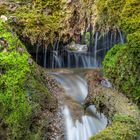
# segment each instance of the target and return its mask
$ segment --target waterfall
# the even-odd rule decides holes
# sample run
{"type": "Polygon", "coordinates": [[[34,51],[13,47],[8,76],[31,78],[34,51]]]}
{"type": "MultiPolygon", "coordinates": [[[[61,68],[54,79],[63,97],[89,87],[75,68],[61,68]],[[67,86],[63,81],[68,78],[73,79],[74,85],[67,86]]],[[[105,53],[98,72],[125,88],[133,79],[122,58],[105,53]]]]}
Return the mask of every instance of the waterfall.
{"type": "Polygon", "coordinates": [[[79,64],[79,56],[80,54],[79,53],[75,53],[74,55],[75,63],[76,64],[75,67],[78,68],[79,64]]]}
{"type": "Polygon", "coordinates": [[[86,115],[82,116],[81,122],[78,120],[77,120],[74,122],[71,115],[69,108],[66,105],[63,109],[64,119],[65,119],[66,133],[66,140],[88,140],[88,138],[89,138],[93,135],[94,135],[98,132],[99,132],[106,127],[107,124],[105,119],[104,116],[100,116],[100,118],[102,120],[97,119],[99,118],[94,118],[86,115]]]}
{"type": "Polygon", "coordinates": [[[120,29],[118,29],[119,34],[121,43],[124,44],[125,40],[124,42],[124,38],[122,32],[121,33],[120,29]]]}
{"type": "Polygon", "coordinates": [[[65,139],[68,140],[87,140],[92,136],[104,129],[107,125],[107,118],[102,113],[98,113],[95,106],[94,105],[90,105],[86,110],[86,114],[82,107],[82,105],[88,94],[88,86],[86,81],[82,76],[72,73],[52,73],[52,74],[54,77],[61,85],[64,89],[66,93],[66,99],[65,97],[61,108],[62,109],[62,113],[64,117],[65,131],[65,139]]]}
{"type": "Polygon", "coordinates": [[[62,85],[65,90],[67,95],[73,98],[77,101],[81,103],[85,101],[84,100],[86,97],[88,93],[87,84],[85,80],[78,75],[69,74],[65,74],[55,73],[53,74],[58,82],[62,85]]]}
{"type": "Polygon", "coordinates": [[[115,31],[111,30],[105,33],[102,33],[98,31],[93,35],[92,34],[92,39],[90,36],[90,42],[92,42],[94,43],[90,43],[90,46],[88,46],[89,43],[87,41],[87,44],[81,44],[71,43],[67,45],[63,46],[63,43],[56,40],[53,46],[52,46],[48,49],[49,48],[44,48],[43,56],[43,62],[38,62],[42,60],[38,53],[40,53],[39,48],[42,46],[37,45],[36,52],[36,61],[41,64],[43,63],[43,66],[49,68],[89,68],[102,67],[102,62],[108,50],[116,44],[119,43],[125,43],[125,39],[124,35],[120,29],[116,29],[115,31]]]}
{"type": "Polygon", "coordinates": [[[68,53],[68,63],[67,61],[68,65],[68,68],[72,67],[71,66],[71,59],[70,61],[71,57],[70,56],[71,54],[72,53],[68,53]]]}
{"type": "Polygon", "coordinates": [[[39,49],[40,45],[37,45],[36,54],[36,61],[38,64],[38,57],[39,49]]]}
{"type": "Polygon", "coordinates": [[[97,62],[97,49],[98,37],[98,33],[97,31],[95,35],[95,39],[94,52],[94,61],[95,61],[94,63],[96,66],[97,62]]]}
{"type": "Polygon", "coordinates": [[[46,62],[47,56],[47,48],[45,48],[44,54],[45,52],[44,57],[44,66],[46,69],[47,60],[46,62]]]}

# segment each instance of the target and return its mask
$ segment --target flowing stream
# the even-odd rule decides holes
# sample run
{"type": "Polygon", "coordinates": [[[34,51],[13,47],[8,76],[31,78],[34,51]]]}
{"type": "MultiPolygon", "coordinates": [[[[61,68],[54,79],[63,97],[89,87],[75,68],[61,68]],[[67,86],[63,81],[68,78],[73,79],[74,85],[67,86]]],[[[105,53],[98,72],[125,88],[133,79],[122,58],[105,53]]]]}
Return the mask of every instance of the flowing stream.
{"type": "MultiPolygon", "coordinates": [[[[87,140],[94,135],[106,127],[108,122],[107,118],[102,113],[98,113],[95,106],[91,104],[85,111],[84,107],[84,103],[88,94],[88,86],[86,81],[82,75],[74,72],[65,72],[68,70],[62,70],[62,68],[98,68],[102,67],[102,62],[108,50],[112,48],[116,44],[121,43],[121,44],[125,43],[125,37],[121,30],[117,29],[114,31],[111,30],[105,33],[102,33],[98,31],[94,32],[94,34],[90,34],[90,42],[83,41],[67,42],[67,44],[63,44],[63,42],[56,40],[53,46],[49,46],[41,50],[41,46],[37,46],[36,53],[36,61],[40,63],[42,66],[53,69],[60,68],[62,71],[56,72],[51,73],[57,81],[63,88],[65,91],[58,99],[60,98],[59,103],[59,108],[58,112],[63,116],[64,127],[65,125],[64,134],[65,140],[87,140]]],[[[108,87],[112,86],[106,81],[102,81],[102,85],[108,87]]]]}
{"type": "Polygon", "coordinates": [[[87,140],[93,135],[94,135],[103,129],[107,126],[107,118],[102,113],[98,113],[96,110],[96,108],[94,105],[90,105],[86,110],[86,112],[83,108],[83,104],[88,94],[88,86],[86,80],[80,75],[72,73],[53,73],[54,78],[58,81],[64,89],[65,91],[64,99],[62,105],[61,109],[63,114],[65,125],[65,140],[87,140]]]}

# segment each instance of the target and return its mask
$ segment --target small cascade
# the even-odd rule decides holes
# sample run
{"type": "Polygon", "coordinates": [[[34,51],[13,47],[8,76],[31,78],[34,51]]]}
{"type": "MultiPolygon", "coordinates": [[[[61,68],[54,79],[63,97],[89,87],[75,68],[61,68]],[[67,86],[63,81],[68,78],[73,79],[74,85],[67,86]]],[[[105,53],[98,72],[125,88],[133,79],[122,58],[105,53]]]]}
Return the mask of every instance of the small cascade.
{"type": "Polygon", "coordinates": [[[56,80],[62,85],[63,85],[63,87],[65,90],[67,95],[71,97],[77,101],[81,103],[84,102],[85,99],[88,93],[87,84],[85,80],[81,77],[79,75],[69,74],[65,74],[56,73],[52,74],[54,75],[56,80]]]}
{"type": "Polygon", "coordinates": [[[61,109],[62,109],[62,113],[64,117],[65,131],[64,136],[65,134],[65,140],[87,140],[92,136],[104,129],[107,125],[107,118],[102,113],[98,113],[95,106],[94,105],[90,105],[86,110],[86,113],[84,110],[82,106],[82,105],[88,94],[88,86],[86,81],[82,76],[72,73],[52,73],[52,74],[56,80],[60,83],[63,88],[64,88],[65,92],[64,98],[61,109]]]}
{"type": "Polygon", "coordinates": [[[44,67],[46,67],[47,61],[46,62],[47,56],[47,48],[45,48],[44,55],[44,67]]]}
{"type": "Polygon", "coordinates": [[[108,50],[116,44],[119,43],[125,43],[125,39],[124,35],[120,29],[116,29],[115,31],[109,31],[106,33],[102,33],[98,31],[93,34],[95,35],[92,35],[92,39],[90,36],[90,43],[87,42],[88,45],[84,44],[81,44],[71,43],[67,45],[63,46],[63,43],[58,41],[59,40],[55,41],[54,45],[49,48],[50,49],[45,48],[43,52],[43,59],[39,56],[40,51],[39,50],[41,46],[38,45],[36,51],[36,60],[37,62],[44,61],[39,63],[41,64],[43,63],[43,66],[47,68],[87,68],[102,67],[102,62],[108,50]]]}
{"type": "Polygon", "coordinates": [[[97,51],[98,39],[98,34],[100,33],[96,32],[95,35],[94,50],[94,59],[95,57],[94,61],[96,61],[93,63],[97,64],[97,51]]]}
{"type": "Polygon", "coordinates": [[[53,55],[52,62],[53,60],[52,64],[52,68],[57,68],[55,67],[61,68],[63,63],[62,62],[62,58],[59,56],[58,51],[53,51],[53,55]]]}
{"type": "Polygon", "coordinates": [[[36,54],[36,61],[38,64],[38,59],[39,49],[40,45],[37,45],[36,54]]]}
{"type": "Polygon", "coordinates": [[[77,120],[74,122],[71,115],[69,108],[66,105],[63,109],[64,118],[65,120],[66,132],[66,140],[89,140],[87,139],[94,135],[98,132],[99,132],[106,127],[107,123],[106,119],[103,115],[103,114],[98,117],[100,118],[97,118],[89,116],[86,115],[82,116],[81,121],[77,120]]]}
{"type": "Polygon", "coordinates": [[[120,30],[119,28],[118,31],[120,38],[121,43],[124,44],[125,42],[125,38],[123,34],[120,30]]]}

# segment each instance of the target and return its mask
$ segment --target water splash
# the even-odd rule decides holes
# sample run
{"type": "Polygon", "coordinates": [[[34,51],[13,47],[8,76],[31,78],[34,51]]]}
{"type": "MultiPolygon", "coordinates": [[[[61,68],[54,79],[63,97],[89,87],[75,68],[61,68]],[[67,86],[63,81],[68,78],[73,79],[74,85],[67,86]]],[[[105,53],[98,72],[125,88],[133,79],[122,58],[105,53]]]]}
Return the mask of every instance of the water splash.
{"type": "Polygon", "coordinates": [[[85,115],[81,117],[81,123],[79,120],[73,121],[69,108],[66,105],[63,109],[64,119],[65,119],[66,135],[66,140],[87,140],[92,136],[99,132],[106,127],[107,123],[107,119],[102,115],[100,115],[98,114],[99,119],[97,118],[85,115]]]}

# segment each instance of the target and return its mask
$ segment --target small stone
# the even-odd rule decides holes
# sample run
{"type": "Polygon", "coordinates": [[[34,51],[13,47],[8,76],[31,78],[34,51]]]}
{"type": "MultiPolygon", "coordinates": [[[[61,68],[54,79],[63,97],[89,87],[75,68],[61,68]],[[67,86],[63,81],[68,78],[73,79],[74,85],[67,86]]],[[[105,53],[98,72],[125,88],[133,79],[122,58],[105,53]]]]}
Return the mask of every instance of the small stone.
{"type": "Polygon", "coordinates": [[[9,19],[4,15],[0,15],[2,16],[0,18],[5,22],[9,19]]]}
{"type": "Polygon", "coordinates": [[[113,87],[112,86],[112,84],[106,79],[105,79],[101,81],[102,86],[109,88],[113,87]]]}
{"type": "Polygon", "coordinates": [[[73,0],[67,0],[67,4],[70,4],[72,1],[73,0]]]}
{"type": "Polygon", "coordinates": [[[66,48],[68,51],[81,52],[87,52],[88,50],[88,48],[86,44],[85,45],[77,44],[75,44],[74,42],[66,46],[66,48]]]}
{"type": "Polygon", "coordinates": [[[28,62],[31,66],[33,64],[33,60],[30,58],[29,57],[28,62]]]}

